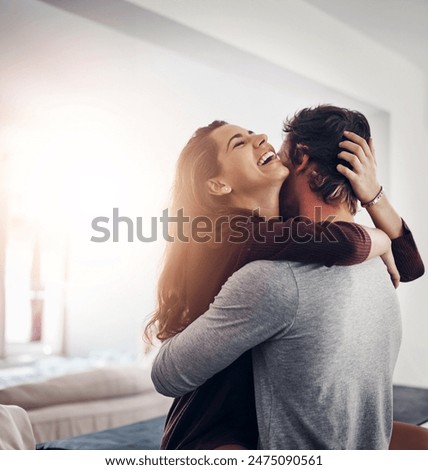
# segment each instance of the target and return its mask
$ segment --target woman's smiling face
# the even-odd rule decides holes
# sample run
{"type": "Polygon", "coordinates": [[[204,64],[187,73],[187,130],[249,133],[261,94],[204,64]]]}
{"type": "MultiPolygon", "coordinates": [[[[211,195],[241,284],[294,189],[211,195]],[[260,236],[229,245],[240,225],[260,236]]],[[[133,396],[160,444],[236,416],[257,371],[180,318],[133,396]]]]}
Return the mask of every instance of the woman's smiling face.
{"type": "Polygon", "coordinates": [[[218,160],[221,171],[217,178],[223,181],[236,195],[248,195],[255,194],[264,188],[275,186],[280,188],[290,171],[282,164],[272,145],[268,141],[266,134],[256,134],[238,126],[227,124],[214,130],[210,137],[216,142],[218,149],[218,160]]]}

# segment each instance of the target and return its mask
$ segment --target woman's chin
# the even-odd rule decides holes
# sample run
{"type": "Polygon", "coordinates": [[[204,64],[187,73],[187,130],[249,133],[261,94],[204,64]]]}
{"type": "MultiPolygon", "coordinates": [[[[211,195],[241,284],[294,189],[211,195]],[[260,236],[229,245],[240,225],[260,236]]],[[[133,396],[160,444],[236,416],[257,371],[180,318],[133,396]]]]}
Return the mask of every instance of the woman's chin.
{"type": "Polygon", "coordinates": [[[287,179],[290,174],[290,171],[287,167],[282,165],[282,167],[277,169],[279,175],[281,175],[281,180],[284,181],[287,179]]]}

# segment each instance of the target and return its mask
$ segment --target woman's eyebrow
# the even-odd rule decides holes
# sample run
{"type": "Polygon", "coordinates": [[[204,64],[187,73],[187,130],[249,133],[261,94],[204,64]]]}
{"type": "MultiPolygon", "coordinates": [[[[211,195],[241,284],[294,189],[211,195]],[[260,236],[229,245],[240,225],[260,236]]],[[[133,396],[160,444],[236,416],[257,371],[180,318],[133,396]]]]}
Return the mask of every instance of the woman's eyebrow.
{"type": "MultiPolygon", "coordinates": [[[[239,133],[238,133],[234,135],[233,135],[229,140],[227,144],[226,151],[229,149],[229,146],[232,140],[236,138],[240,138],[244,137],[243,134],[239,133]]],[[[252,131],[248,131],[249,136],[250,135],[255,133],[252,131]]]]}

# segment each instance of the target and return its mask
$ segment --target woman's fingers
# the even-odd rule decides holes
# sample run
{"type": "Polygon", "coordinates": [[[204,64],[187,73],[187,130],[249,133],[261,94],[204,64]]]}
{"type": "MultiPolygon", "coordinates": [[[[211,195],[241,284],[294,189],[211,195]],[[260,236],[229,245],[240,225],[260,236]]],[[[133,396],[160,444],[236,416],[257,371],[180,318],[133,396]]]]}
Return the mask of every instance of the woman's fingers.
{"type": "MultiPolygon", "coordinates": [[[[366,161],[368,157],[363,147],[358,144],[355,143],[348,140],[346,140],[339,143],[339,147],[355,155],[359,159],[362,164],[366,161]]],[[[367,148],[370,152],[370,150],[367,144],[367,148]]]]}
{"type": "Polygon", "coordinates": [[[393,272],[388,273],[390,274],[391,280],[393,284],[395,289],[396,289],[399,287],[400,283],[400,275],[397,269],[393,272]]]}
{"type": "Polygon", "coordinates": [[[381,256],[381,257],[383,261],[386,266],[387,270],[390,275],[391,280],[395,288],[398,288],[400,281],[400,275],[397,268],[394,257],[392,253],[392,249],[390,247],[389,250],[382,255],[381,256]]]}
{"type": "Polygon", "coordinates": [[[396,289],[399,287],[400,283],[400,275],[398,270],[395,265],[395,267],[393,268],[390,269],[392,270],[388,270],[390,277],[395,289],[396,289]]]}
{"type": "Polygon", "coordinates": [[[367,203],[373,199],[379,190],[380,186],[377,179],[376,164],[372,150],[373,146],[373,142],[368,143],[365,139],[352,132],[345,132],[344,135],[349,140],[345,140],[339,143],[342,151],[338,153],[338,157],[350,164],[351,168],[346,165],[336,165],[337,171],[347,178],[350,182],[353,190],[358,199],[363,203],[367,203]]]}
{"type": "Polygon", "coordinates": [[[373,139],[371,136],[368,140],[368,144],[372,155],[373,156],[373,160],[376,162],[375,148],[374,147],[373,139]]]}
{"type": "Polygon", "coordinates": [[[355,174],[352,170],[345,166],[341,164],[340,164],[336,166],[337,171],[347,178],[350,182],[352,182],[356,181],[357,177],[356,172],[355,174]]]}
{"type": "Polygon", "coordinates": [[[371,149],[368,144],[366,140],[366,139],[351,131],[344,131],[344,134],[347,139],[357,145],[361,147],[365,155],[368,157],[372,156],[371,153],[371,149]]]}
{"type": "Polygon", "coordinates": [[[374,159],[374,155],[372,154],[372,150],[370,146],[365,139],[354,132],[349,131],[345,131],[344,134],[348,140],[345,140],[339,144],[341,147],[346,148],[357,155],[361,157],[361,159],[367,158],[374,159]],[[358,147],[363,151],[357,154],[358,147]],[[340,145],[342,144],[346,144],[348,143],[351,145],[340,145]]]}
{"type": "Polygon", "coordinates": [[[338,154],[338,157],[350,163],[354,172],[359,173],[362,168],[362,165],[360,160],[355,154],[345,151],[343,151],[338,154]]]}

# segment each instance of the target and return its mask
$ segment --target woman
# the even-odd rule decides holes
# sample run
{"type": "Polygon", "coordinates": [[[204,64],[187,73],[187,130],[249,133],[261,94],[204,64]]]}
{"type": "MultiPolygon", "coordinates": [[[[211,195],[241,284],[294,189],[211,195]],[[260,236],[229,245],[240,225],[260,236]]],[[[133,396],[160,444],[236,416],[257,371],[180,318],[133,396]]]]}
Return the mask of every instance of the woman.
{"type": "MultiPolygon", "coordinates": [[[[173,199],[173,210],[183,209],[186,216],[193,220],[202,215],[210,222],[211,236],[202,243],[198,242],[197,224],[192,225],[193,231],[188,229],[189,242],[176,241],[168,247],[164,268],[159,283],[158,308],[148,328],[156,324],[159,339],[164,340],[180,332],[196,318],[207,310],[208,306],[229,276],[246,263],[259,259],[283,259],[322,263],[327,265],[338,264],[347,265],[361,262],[368,258],[383,254],[393,279],[397,278],[388,248],[391,241],[385,239],[385,234],[375,229],[365,229],[355,224],[340,222],[336,224],[299,224],[298,220],[279,221],[279,194],[282,184],[289,172],[281,163],[265,135],[256,135],[236,126],[217,121],[197,131],[184,149],[179,159],[173,199]],[[322,233],[331,234],[341,243],[315,243],[322,233]],[[258,215],[251,214],[254,209],[258,209],[258,215]]],[[[246,353],[232,365],[208,381],[199,389],[176,400],[168,415],[162,449],[189,449],[256,448],[257,434],[250,354],[246,353]]]]}

